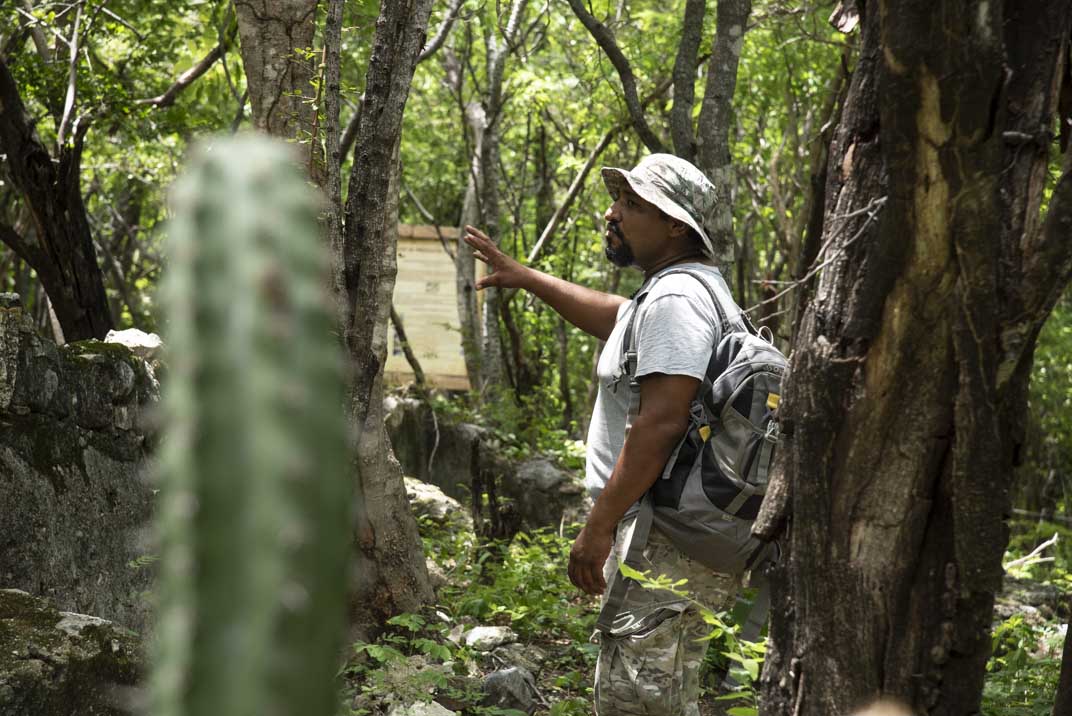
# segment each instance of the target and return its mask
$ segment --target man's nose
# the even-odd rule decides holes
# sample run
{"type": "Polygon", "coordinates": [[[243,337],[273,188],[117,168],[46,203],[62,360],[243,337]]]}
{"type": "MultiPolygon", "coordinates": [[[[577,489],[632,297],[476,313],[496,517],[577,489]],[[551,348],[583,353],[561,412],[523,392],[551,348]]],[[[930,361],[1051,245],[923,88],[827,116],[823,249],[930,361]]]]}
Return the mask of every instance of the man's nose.
{"type": "Polygon", "coordinates": [[[607,221],[613,221],[617,219],[617,202],[613,202],[606,210],[603,218],[607,221]]]}

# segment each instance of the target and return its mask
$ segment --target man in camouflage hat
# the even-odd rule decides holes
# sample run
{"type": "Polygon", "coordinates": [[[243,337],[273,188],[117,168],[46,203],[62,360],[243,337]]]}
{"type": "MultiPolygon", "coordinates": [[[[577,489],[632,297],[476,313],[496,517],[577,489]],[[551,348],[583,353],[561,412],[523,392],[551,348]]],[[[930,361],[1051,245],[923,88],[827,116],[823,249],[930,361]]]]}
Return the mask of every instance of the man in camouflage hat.
{"type": "MultiPolygon", "coordinates": [[[[543,300],[573,325],[606,342],[597,367],[599,386],[587,440],[586,482],[595,504],[571,551],[568,569],[571,581],[588,594],[604,594],[609,580],[614,579],[633,525],[633,507],[659,477],[674,448],[688,428],[690,406],[699,389],[721,328],[708,291],[694,276],[666,273],[683,268],[700,275],[719,297],[723,306],[738,309],[714,261],[725,248],[714,244],[707,229],[714,209],[714,187],[694,165],[673,155],[655,154],[645,157],[634,169],[604,168],[601,175],[613,201],[605,213],[605,255],[613,264],[639,268],[645,276],[641,303],[576,285],[524,266],[502,253],[478,228],[466,227],[465,240],[490,270],[476,287],[524,288],[543,300]],[[633,313],[639,404],[630,416],[630,392],[622,378],[623,332],[633,313]]],[[[600,715],[651,714],[698,716],[699,669],[708,641],[697,641],[709,632],[693,602],[666,591],[646,589],[630,581],[613,627],[598,634],[601,647],[596,669],[596,711],[600,715]]],[[[691,596],[717,611],[731,606],[739,585],[737,577],[715,573],[685,556],[656,528],[652,528],[639,569],[686,580],[691,596]]]]}

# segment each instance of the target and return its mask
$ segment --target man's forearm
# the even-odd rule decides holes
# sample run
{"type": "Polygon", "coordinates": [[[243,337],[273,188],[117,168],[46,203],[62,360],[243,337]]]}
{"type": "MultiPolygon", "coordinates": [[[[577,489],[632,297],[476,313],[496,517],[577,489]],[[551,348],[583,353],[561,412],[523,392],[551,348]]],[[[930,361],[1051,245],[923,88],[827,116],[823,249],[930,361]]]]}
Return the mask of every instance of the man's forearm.
{"type": "Polygon", "coordinates": [[[567,321],[589,334],[603,340],[608,338],[615,324],[618,309],[627,299],[620,296],[599,291],[581,286],[533,269],[529,269],[522,287],[535,295],[546,303],[567,321]]]}

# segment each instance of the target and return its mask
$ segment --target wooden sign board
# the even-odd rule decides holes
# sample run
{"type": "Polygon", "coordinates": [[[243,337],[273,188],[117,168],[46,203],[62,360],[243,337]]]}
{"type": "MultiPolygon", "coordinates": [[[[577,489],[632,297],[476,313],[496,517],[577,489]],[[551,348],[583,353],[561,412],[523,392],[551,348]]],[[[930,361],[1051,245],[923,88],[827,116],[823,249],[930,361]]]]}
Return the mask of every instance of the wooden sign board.
{"type": "MultiPolygon", "coordinates": [[[[454,263],[445,250],[434,226],[400,225],[397,252],[397,274],[394,295],[394,305],[401,318],[410,345],[430,385],[451,390],[468,390],[469,386],[462,348],[454,263]]],[[[388,337],[388,353],[384,377],[389,383],[400,384],[413,381],[414,376],[392,327],[388,337]]],[[[438,227],[452,253],[456,247],[458,232],[456,227],[438,227]]]]}

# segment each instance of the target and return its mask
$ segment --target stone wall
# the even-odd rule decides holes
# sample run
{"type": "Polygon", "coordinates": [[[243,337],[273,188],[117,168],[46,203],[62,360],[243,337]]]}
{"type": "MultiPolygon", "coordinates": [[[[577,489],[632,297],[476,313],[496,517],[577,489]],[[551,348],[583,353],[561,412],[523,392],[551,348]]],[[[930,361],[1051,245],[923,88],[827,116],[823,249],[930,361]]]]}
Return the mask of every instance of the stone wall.
{"type": "Polygon", "coordinates": [[[141,631],[146,626],[151,569],[144,566],[152,560],[145,535],[151,513],[153,491],[145,478],[152,409],[158,401],[159,388],[151,367],[125,346],[90,340],[60,347],[36,334],[16,295],[0,293],[0,588],[17,589],[50,599],[61,610],[93,614],[141,631]]]}

